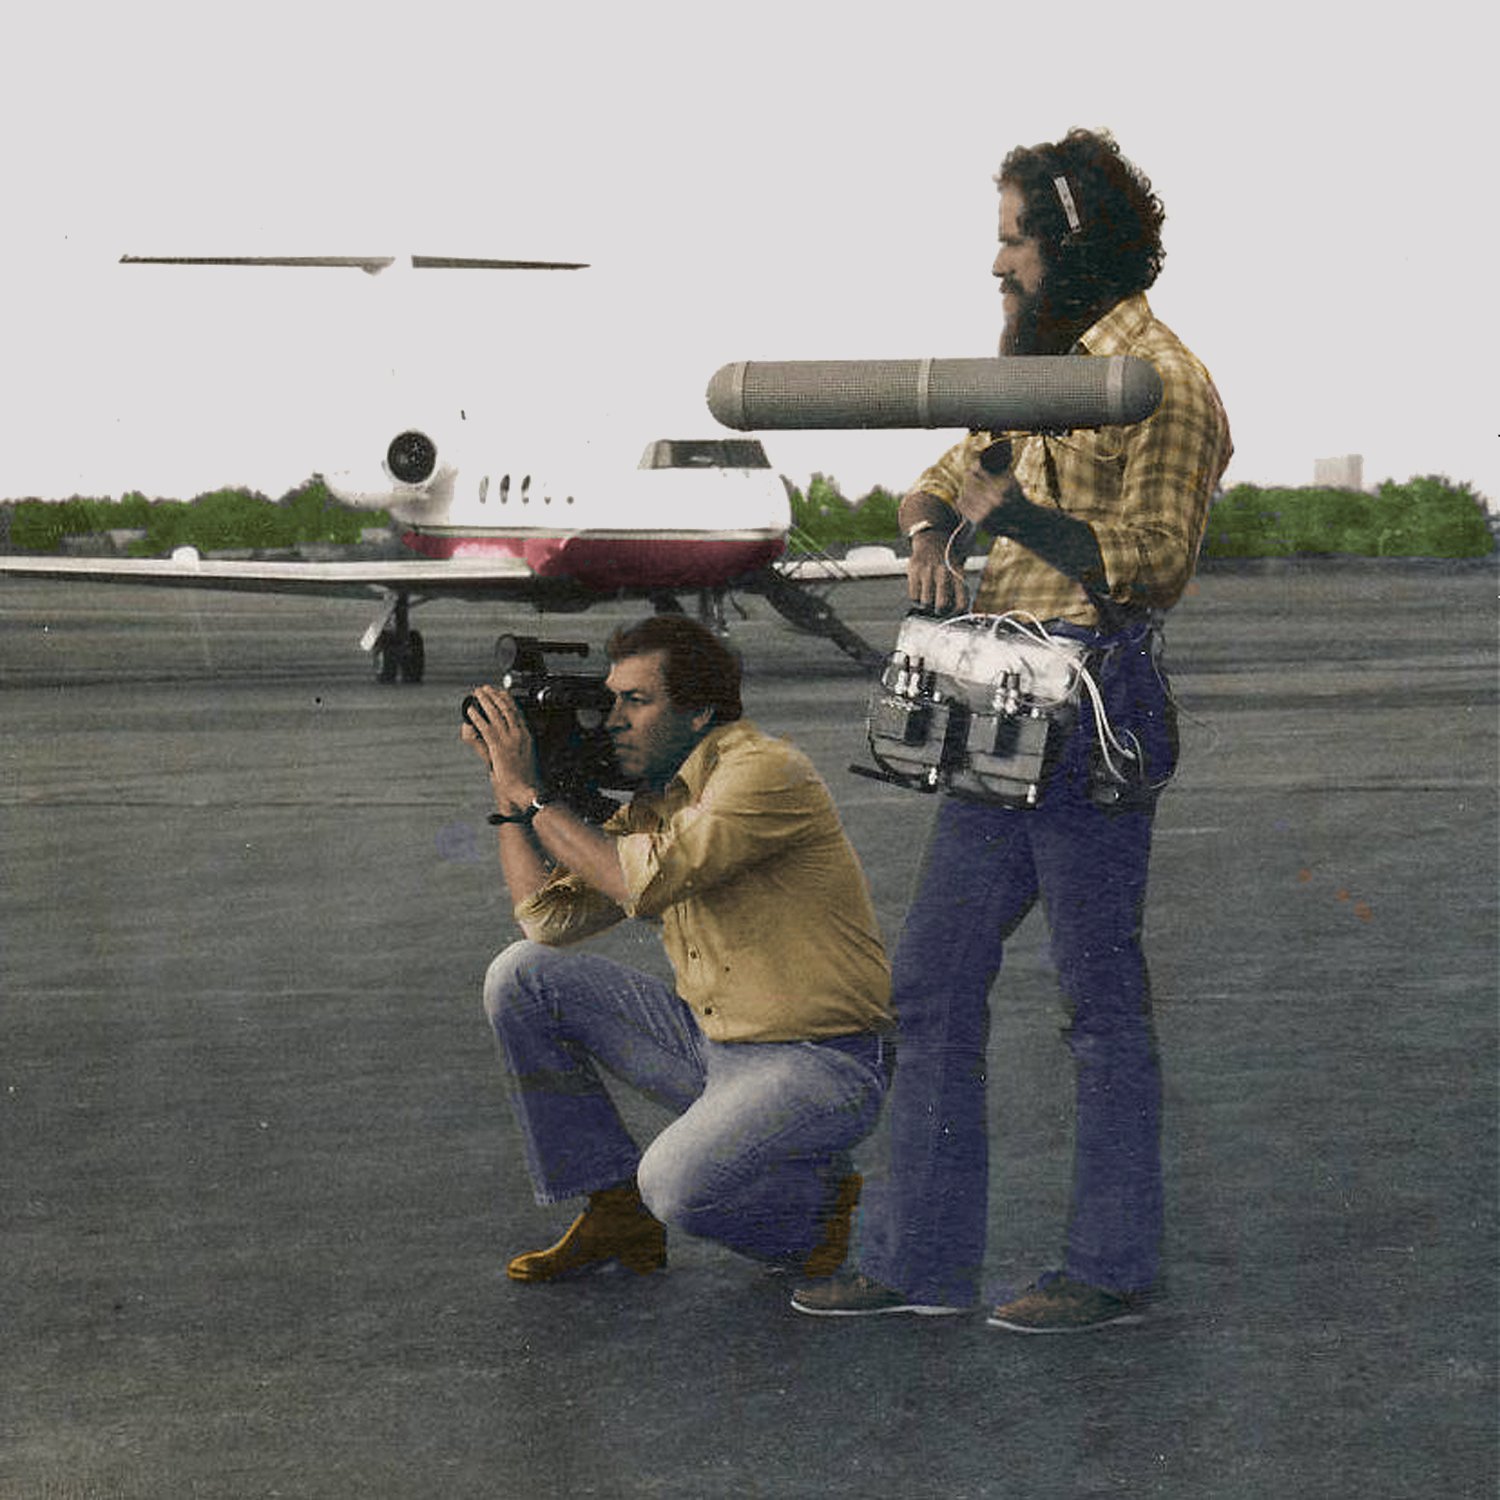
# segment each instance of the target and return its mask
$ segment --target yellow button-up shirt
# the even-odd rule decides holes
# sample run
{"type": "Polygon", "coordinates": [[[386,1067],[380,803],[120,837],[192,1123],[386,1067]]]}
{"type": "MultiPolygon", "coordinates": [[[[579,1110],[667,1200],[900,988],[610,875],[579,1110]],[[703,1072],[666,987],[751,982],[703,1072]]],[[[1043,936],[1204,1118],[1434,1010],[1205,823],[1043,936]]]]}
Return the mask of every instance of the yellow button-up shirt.
{"type": "Polygon", "coordinates": [[[890,1027],[890,975],[867,884],[826,786],[803,752],[741,720],[712,729],[693,750],[663,794],[641,793],[610,817],[602,829],[615,836],[629,897],[622,907],[560,866],[541,889],[515,908],[516,919],[530,938],[560,946],[600,931],[627,916],[658,919],[678,990],[711,1040],[734,1042],[808,1040],[890,1027]]]}
{"type": "MultiPolygon", "coordinates": [[[[1054,506],[1089,525],[1098,540],[1112,599],[1120,605],[1167,609],[1181,597],[1194,569],[1213,493],[1233,451],[1226,414],[1207,369],[1151,311],[1144,293],[1121,300],[1083,335],[1078,343],[1085,356],[1132,355],[1150,360],[1160,375],[1164,395],[1158,408],[1145,422],[1060,435],[975,433],[958,442],[912,488],[952,505],[983,449],[999,436],[1013,439],[1013,470],[1023,492],[1035,505],[1054,506]]],[[[1098,624],[1098,614],[1081,587],[1014,539],[999,538],[991,548],[972,606],[976,612],[1027,611],[1042,619],[1060,619],[1086,626],[1098,624]]]]}

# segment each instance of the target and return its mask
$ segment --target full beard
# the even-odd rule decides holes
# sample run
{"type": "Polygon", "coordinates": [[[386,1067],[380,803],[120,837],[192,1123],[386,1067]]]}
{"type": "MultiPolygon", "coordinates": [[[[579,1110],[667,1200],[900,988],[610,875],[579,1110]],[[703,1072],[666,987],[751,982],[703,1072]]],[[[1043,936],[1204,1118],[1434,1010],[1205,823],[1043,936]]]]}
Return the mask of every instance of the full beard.
{"type": "Polygon", "coordinates": [[[1005,320],[1000,337],[999,352],[1002,357],[1039,354],[1038,342],[1041,307],[1040,293],[1028,295],[1018,292],[1019,300],[1013,315],[1005,320]]]}
{"type": "Polygon", "coordinates": [[[1093,319],[1089,317],[1080,323],[1078,315],[1064,316],[1055,305],[1045,283],[1030,295],[1011,283],[1001,289],[1014,292],[1018,299],[1014,315],[1006,319],[1000,336],[999,352],[1002,356],[1021,355],[1054,355],[1068,353],[1079,335],[1093,319]]]}

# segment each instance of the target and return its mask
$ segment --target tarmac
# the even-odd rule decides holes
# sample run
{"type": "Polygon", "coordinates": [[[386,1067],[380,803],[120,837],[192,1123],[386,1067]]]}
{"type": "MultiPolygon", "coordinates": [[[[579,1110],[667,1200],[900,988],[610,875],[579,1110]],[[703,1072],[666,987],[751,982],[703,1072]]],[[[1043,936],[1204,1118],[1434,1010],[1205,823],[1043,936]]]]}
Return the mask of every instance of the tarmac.
{"type": "MultiPolygon", "coordinates": [[[[1144,1326],[1070,1338],[1008,1336],[976,1318],[811,1320],[787,1308],[788,1285],[716,1246],[675,1234],[665,1275],[608,1274],[548,1288],[509,1284],[504,1259],[551,1240],[570,1214],[534,1204],[479,1001],[488,958],[515,935],[490,841],[483,781],[458,737],[458,706],[503,628],[600,643],[629,607],[541,619],[440,602],[421,609],[429,672],[421,686],[380,687],[354,645],[369,612],[345,601],[10,581],[0,593],[0,1497],[69,1497],[775,1497],[1494,1497],[1497,1487],[1497,727],[1496,574],[1493,566],[1329,562],[1207,570],[1169,622],[1169,659],[1185,715],[1183,769],[1160,807],[1147,931],[1166,1083],[1166,1292],[1144,1326]]],[[[1070,1075],[1040,916],[1018,934],[993,998],[990,1295],[996,1300],[1057,1263],[1068,1184],[1070,1075]]],[[[795,634],[754,600],[732,631],[746,661],[749,716],[808,750],[834,791],[894,942],[934,803],[858,777],[868,677],[826,643],[795,634]]],[[[903,599],[890,582],[850,585],[834,603],[879,645],[893,638],[903,599]]],[[[666,973],[652,931],[628,925],[597,941],[604,952],[666,973]]],[[[662,1118],[626,1100],[644,1134],[662,1118]]],[[[878,1131],[860,1165],[879,1171],[878,1131]]]]}

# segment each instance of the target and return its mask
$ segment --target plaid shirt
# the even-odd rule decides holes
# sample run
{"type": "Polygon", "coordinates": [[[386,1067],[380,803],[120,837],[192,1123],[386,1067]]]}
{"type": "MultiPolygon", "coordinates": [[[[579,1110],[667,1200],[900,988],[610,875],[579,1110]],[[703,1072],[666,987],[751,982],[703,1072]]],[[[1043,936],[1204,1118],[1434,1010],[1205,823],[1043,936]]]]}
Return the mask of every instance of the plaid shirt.
{"type": "MultiPolygon", "coordinates": [[[[1192,575],[1213,492],[1233,450],[1226,415],[1206,368],[1150,310],[1144,293],[1121,300],[1080,338],[1078,349],[1091,356],[1132,355],[1149,359],[1160,375],[1164,396],[1154,415],[1139,424],[1054,435],[971,433],[924,473],[913,488],[951,506],[985,447],[1001,435],[1013,438],[1015,476],[1027,498],[1038,505],[1054,505],[1090,525],[1099,543],[1112,599],[1123,605],[1166,610],[1178,600],[1192,575]]],[[[971,608],[984,614],[1017,610],[1090,627],[1098,625],[1097,611],[1080,587],[1020,543],[1001,537],[992,546],[971,608]]]]}

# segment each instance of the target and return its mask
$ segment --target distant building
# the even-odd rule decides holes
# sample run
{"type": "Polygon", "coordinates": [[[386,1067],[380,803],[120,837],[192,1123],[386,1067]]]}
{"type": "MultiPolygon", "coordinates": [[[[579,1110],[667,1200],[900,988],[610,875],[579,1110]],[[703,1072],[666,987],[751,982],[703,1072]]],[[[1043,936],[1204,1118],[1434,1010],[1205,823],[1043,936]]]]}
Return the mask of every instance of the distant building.
{"type": "Polygon", "coordinates": [[[1315,460],[1313,480],[1314,487],[1356,490],[1363,490],[1362,469],[1362,455],[1354,454],[1315,460]]]}

